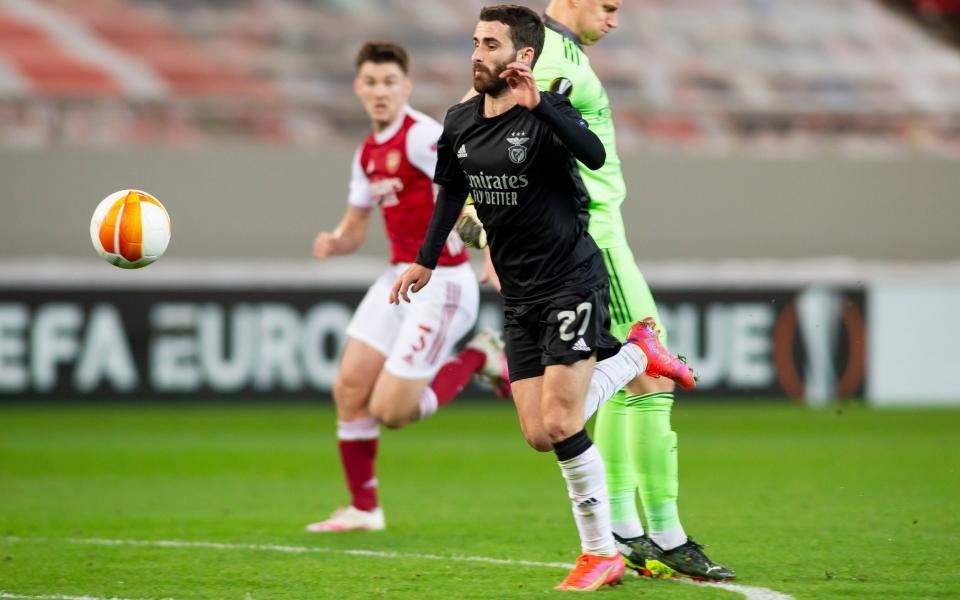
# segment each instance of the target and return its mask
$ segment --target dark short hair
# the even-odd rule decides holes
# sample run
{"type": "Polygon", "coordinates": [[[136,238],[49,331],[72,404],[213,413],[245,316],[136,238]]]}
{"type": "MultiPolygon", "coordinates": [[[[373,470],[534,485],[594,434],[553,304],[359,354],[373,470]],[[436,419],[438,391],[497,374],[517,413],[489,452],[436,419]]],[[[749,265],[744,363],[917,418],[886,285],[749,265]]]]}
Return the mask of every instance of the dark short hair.
{"type": "Polygon", "coordinates": [[[394,63],[398,65],[405,75],[409,69],[409,58],[405,49],[395,42],[384,40],[367,41],[358,51],[355,59],[356,67],[358,71],[365,62],[372,62],[377,64],[386,63],[394,63]]]}
{"type": "Polygon", "coordinates": [[[533,60],[534,65],[542,52],[544,41],[544,25],[539,15],[531,9],[523,6],[505,4],[484,7],[480,13],[480,21],[497,21],[509,26],[511,40],[516,50],[531,46],[535,52],[533,60]]]}

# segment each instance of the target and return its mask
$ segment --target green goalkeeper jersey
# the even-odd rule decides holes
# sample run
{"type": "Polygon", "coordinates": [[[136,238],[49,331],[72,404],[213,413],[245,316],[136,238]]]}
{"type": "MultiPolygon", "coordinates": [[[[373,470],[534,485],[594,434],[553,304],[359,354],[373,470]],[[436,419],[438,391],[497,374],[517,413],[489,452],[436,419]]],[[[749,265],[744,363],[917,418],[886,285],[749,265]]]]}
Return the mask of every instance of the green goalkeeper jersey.
{"type": "Polygon", "coordinates": [[[617,247],[627,243],[620,208],[627,192],[616,147],[615,131],[608,97],[599,79],[592,69],[588,58],[575,35],[569,29],[547,16],[543,51],[534,68],[534,75],[539,88],[566,94],[575,108],[580,111],[590,128],[601,139],[606,151],[606,161],[601,169],[593,171],[580,164],[580,174],[590,198],[589,211],[589,232],[601,248],[617,247]]]}

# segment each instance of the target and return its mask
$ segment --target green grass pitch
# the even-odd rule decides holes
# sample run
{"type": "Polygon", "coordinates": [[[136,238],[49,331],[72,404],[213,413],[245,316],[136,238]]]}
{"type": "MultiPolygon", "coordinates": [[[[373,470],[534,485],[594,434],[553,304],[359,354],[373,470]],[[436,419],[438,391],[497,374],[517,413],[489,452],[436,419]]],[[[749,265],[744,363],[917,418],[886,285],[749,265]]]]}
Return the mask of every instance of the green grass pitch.
{"type": "MultiPolygon", "coordinates": [[[[515,598],[556,597],[551,588],[566,572],[559,568],[428,559],[411,555],[465,556],[570,563],[579,550],[564,486],[552,456],[536,454],[523,443],[510,405],[463,402],[405,430],[383,432],[378,474],[388,523],[387,532],[322,536],[303,532],[304,524],[321,518],[346,500],[334,438],[334,415],[327,401],[313,406],[30,406],[0,407],[0,596],[209,599],[410,598],[515,598]],[[174,540],[321,548],[325,551],[292,553],[261,549],[90,544],[88,539],[174,540]],[[351,548],[396,553],[388,557],[343,553],[351,548]]],[[[674,426],[680,435],[681,514],[686,528],[714,558],[738,570],[739,584],[768,588],[800,598],[946,598],[960,594],[960,411],[874,411],[858,407],[816,412],[783,403],[683,403],[675,407],[674,426]]],[[[720,588],[627,578],[626,585],[601,592],[610,598],[738,598],[738,594],[720,588]]]]}

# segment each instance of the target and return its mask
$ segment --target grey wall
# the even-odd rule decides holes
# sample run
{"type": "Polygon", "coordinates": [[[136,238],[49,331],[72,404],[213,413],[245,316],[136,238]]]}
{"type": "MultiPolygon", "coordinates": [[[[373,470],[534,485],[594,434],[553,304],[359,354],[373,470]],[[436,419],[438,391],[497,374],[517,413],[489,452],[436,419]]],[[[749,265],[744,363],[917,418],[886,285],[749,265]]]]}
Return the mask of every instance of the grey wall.
{"type": "MultiPolygon", "coordinates": [[[[631,156],[624,159],[630,193],[624,212],[635,254],[644,259],[743,257],[783,258],[834,255],[894,259],[960,258],[960,162],[929,159],[858,161],[836,159],[769,161],[752,159],[631,156]]],[[[0,150],[0,257],[51,256],[92,256],[88,227],[90,215],[102,196],[130,186],[150,191],[165,203],[173,218],[174,236],[168,255],[184,258],[267,257],[308,257],[312,239],[318,228],[334,228],[344,208],[352,147],[309,152],[258,146],[179,151],[118,150],[114,151],[64,150],[37,152],[0,150]]],[[[363,252],[370,254],[384,253],[386,246],[377,224],[363,252]]]]}

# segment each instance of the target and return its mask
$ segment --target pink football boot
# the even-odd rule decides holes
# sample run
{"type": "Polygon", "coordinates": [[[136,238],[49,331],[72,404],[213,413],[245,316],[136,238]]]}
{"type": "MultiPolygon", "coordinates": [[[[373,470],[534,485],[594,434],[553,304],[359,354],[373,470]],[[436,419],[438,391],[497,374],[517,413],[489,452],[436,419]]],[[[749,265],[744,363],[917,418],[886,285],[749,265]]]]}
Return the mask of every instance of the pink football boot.
{"type": "Polygon", "coordinates": [[[686,390],[692,390],[696,385],[696,378],[692,368],[687,366],[685,357],[673,355],[660,343],[655,321],[649,317],[636,323],[630,330],[626,341],[640,348],[647,357],[647,365],[645,374],[654,378],[664,376],[673,380],[686,390]]]}

